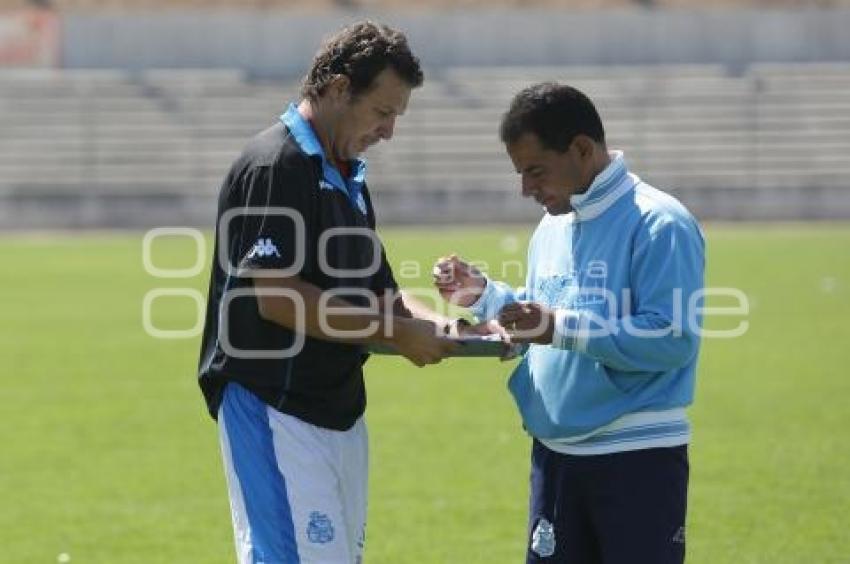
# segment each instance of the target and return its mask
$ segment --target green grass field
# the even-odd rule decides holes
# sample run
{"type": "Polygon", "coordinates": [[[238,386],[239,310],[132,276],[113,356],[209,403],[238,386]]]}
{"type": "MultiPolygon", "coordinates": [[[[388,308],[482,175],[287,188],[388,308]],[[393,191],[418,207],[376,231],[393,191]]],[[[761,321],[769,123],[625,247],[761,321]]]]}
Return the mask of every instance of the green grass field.
{"type": "MultiPolygon", "coordinates": [[[[192,287],[206,292],[207,274],[189,279],[154,279],[142,270],[141,234],[77,235],[1,236],[0,352],[2,356],[0,490],[0,563],[53,563],[63,552],[78,563],[226,563],[234,561],[228,506],[214,423],[207,416],[194,379],[199,339],[165,340],[151,338],[141,329],[144,293],[158,287],[192,287]]],[[[696,564],[849,563],[850,451],[847,447],[850,386],[850,226],[709,226],[708,285],[740,287],[750,299],[749,332],[735,340],[705,340],[701,356],[697,400],[691,411],[694,429],[688,535],[688,562],[696,564]]],[[[504,384],[513,364],[457,359],[421,371],[395,358],[372,359],[367,370],[372,466],[366,558],[370,563],[520,563],[524,549],[529,439],[525,436],[504,384]]],[[[425,286],[433,259],[449,250],[488,261],[496,273],[502,260],[523,261],[529,226],[494,230],[384,230],[389,253],[406,285],[425,286]]],[[[154,304],[153,321],[160,328],[190,328],[194,323],[194,303],[185,298],[164,298],[154,304]]],[[[180,268],[195,262],[191,241],[174,239],[153,245],[156,266],[180,268]]],[[[741,321],[740,316],[708,319],[710,328],[732,328],[741,321]]],[[[517,267],[508,267],[513,282],[519,282],[517,267]]]]}

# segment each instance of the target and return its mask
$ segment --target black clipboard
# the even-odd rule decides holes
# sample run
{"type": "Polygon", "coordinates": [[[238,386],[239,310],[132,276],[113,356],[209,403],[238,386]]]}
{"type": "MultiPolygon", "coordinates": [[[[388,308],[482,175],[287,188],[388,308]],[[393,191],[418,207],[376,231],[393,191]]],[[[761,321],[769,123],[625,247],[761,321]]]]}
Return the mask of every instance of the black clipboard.
{"type": "MultiPolygon", "coordinates": [[[[487,335],[483,336],[473,336],[449,337],[446,339],[459,344],[456,350],[447,357],[490,357],[501,358],[506,356],[511,350],[511,345],[507,343],[498,335],[487,335]]],[[[396,355],[400,354],[393,347],[381,345],[374,345],[369,347],[370,354],[387,355],[396,355]]]]}

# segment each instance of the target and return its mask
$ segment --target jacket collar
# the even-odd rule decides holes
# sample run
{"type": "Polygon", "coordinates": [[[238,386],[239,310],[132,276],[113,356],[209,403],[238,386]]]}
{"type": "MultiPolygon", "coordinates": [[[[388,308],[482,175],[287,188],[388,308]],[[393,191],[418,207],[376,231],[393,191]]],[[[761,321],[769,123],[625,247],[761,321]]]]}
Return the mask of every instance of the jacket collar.
{"type": "Polygon", "coordinates": [[[363,201],[362,191],[365,181],[367,168],[365,159],[353,159],[351,177],[346,181],[335,166],[330,163],[312,126],[301,114],[295,104],[290,104],[285,112],[279,118],[294,137],[296,142],[305,154],[321,159],[323,178],[319,188],[328,189],[337,189],[345,193],[353,203],[365,214],[365,205],[363,201]]]}
{"type": "Polygon", "coordinates": [[[597,217],[609,208],[621,197],[634,188],[636,178],[629,174],[622,151],[610,151],[611,161],[606,168],[596,176],[590,186],[584,193],[571,196],[570,203],[574,213],[574,219],[580,221],[587,220],[597,217]]]}

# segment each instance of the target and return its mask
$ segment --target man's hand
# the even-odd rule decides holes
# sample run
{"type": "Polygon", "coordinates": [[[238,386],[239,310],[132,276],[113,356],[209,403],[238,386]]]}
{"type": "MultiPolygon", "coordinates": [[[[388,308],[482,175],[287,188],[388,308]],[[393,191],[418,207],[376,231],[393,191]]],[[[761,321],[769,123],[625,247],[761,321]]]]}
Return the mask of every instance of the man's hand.
{"type": "Polygon", "coordinates": [[[415,365],[421,367],[428,364],[436,364],[456,349],[457,345],[446,338],[438,335],[438,330],[435,324],[429,321],[412,318],[406,319],[397,319],[394,328],[395,333],[390,343],[397,351],[415,365]]]}
{"type": "Polygon", "coordinates": [[[453,304],[468,307],[477,301],[485,288],[486,280],[481,272],[473,266],[453,254],[447,257],[442,257],[437,260],[433,268],[434,283],[440,294],[444,299],[453,304]]]}
{"type": "Polygon", "coordinates": [[[499,360],[505,361],[514,359],[521,353],[522,349],[519,344],[512,344],[509,335],[496,319],[474,324],[463,324],[456,326],[457,330],[453,329],[450,335],[453,337],[471,337],[478,336],[499,335],[504,345],[504,352],[499,360]]]}
{"type": "Polygon", "coordinates": [[[507,333],[512,343],[524,343],[551,344],[553,339],[555,317],[554,310],[535,302],[517,302],[507,305],[499,312],[498,319],[499,323],[507,333]]]}
{"type": "Polygon", "coordinates": [[[483,336],[497,334],[507,339],[507,335],[503,329],[496,320],[491,320],[475,324],[469,324],[469,323],[453,325],[450,336],[454,337],[483,336]]]}

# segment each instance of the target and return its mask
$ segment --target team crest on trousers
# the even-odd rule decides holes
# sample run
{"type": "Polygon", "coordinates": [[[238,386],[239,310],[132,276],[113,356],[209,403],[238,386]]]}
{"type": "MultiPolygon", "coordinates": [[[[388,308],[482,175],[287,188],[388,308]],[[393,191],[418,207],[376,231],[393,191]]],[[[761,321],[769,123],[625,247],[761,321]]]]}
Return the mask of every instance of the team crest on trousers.
{"type": "Polygon", "coordinates": [[[310,516],[306,531],[308,539],[311,543],[324,544],[333,541],[335,533],[332,521],[328,516],[317,511],[310,512],[310,516]]]}
{"type": "Polygon", "coordinates": [[[541,518],[538,522],[532,535],[531,544],[531,550],[539,556],[545,558],[551,556],[555,553],[556,543],[553,525],[546,518],[541,518]]]}

